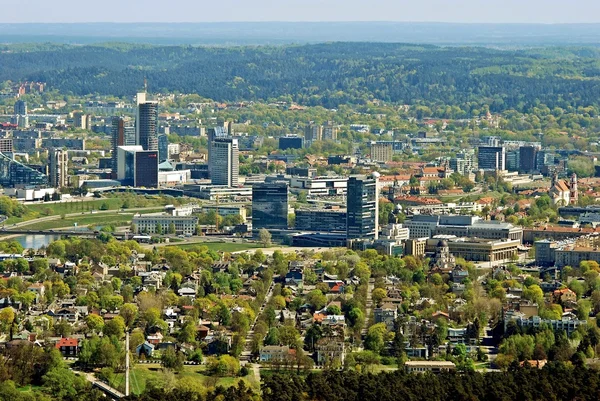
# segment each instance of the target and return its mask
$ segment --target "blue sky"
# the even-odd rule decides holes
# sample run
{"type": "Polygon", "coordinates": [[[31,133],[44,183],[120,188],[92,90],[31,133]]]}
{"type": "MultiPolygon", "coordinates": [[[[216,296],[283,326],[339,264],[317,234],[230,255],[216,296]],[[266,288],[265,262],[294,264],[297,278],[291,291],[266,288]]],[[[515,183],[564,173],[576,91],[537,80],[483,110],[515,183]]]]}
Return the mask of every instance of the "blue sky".
{"type": "Polygon", "coordinates": [[[600,0],[208,0],[15,0],[0,0],[0,22],[199,22],[238,21],[409,21],[489,23],[507,22],[564,23],[600,22],[600,0]]]}

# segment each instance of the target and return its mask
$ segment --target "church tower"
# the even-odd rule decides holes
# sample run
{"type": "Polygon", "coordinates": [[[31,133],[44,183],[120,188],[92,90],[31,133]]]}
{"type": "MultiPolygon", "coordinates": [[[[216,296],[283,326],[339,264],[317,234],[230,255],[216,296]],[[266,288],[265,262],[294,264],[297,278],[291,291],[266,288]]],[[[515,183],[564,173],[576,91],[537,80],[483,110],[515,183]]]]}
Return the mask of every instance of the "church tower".
{"type": "Polygon", "coordinates": [[[578,191],[577,176],[574,172],[571,177],[570,190],[570,203],[573,204],[577,204],[578,202],[578,191]]]}

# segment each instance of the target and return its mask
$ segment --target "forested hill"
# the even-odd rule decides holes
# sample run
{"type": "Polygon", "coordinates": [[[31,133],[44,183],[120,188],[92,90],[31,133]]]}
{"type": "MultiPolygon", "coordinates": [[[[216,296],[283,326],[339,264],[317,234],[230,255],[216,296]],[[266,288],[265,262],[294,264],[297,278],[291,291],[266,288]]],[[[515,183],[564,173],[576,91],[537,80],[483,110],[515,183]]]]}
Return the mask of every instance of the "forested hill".
{"type": "Polygon", "coordinates": [[[411,104],[419,101],[461,106],[469,102],[490,104],[492,112],[513,108],[523,110],[541,102],[551,107],[584,106],[598,104],[600,97],[600,50],[594,48],[526,50],[498,50],[486,48],[465,48],[379,43],[330,43],[298,46],[266,47],[209,47],[173,46],[157,47],[136,45],[0,47],[0,81],[29,79],[47,82],[53,88],[80,95],[94,94],[129,96],[137,92],[146,76],[152,92],[175,91],[200,94],[206,97],[222,101],[271,99],[286,96],[302,104],[334,107],[344,103],[359,103],[372,99],[411,104]]]}

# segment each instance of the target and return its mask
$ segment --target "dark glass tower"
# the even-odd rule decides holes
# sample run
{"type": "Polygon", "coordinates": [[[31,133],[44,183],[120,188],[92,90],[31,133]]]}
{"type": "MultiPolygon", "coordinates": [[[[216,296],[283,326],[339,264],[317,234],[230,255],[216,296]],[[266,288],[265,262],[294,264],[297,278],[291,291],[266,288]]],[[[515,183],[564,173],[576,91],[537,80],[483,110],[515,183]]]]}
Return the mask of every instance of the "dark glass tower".
{"type": "Polygon", "coordinates": [[[373,173],[372,177],[362,176],[353,176],[349,178],[347,190],[347,239],[377,239],[379,226],[378,221],[378,173],[373,173]]]}
{"type": "Polygon", "coordinates": [[[254,184],[252,188],[252,225],[253,231],[263,228],[268,229],[288,229],[288,185],[284,182],[274,182],[272,183],[262,183],[254,184]]]}

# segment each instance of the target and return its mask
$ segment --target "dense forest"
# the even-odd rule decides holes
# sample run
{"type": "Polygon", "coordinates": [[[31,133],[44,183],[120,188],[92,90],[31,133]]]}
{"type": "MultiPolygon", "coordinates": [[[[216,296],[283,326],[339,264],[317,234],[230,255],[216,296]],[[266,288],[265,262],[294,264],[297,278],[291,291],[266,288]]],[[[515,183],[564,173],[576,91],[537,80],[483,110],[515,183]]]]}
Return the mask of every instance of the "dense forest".
{"type": "Polygon", "coordinates": [[[99,46],[4,46],[0,49],[0,81],[34,80],[43,81],[64,93],[130,96],[142,87],[144,78],[148,79],[151,91],[194,93],[219,101],[262,100],[284,98],[306,105],[320,105],[330,108],[349,103],[360,104],[373,99],[408,104],[414,103],[460,105],[470,102],[489,104],[492,113],[514,108],[523,112],[541,103],[551,107],[587,106],[597,104],[600,91],[600,50],[592,48],[566,48],[519,50],[499,50],[484,48],[375,43],[328,43],[302,46],[260,47],[240,47],[142,46],[118,44],[99,46]]]}
{"type": "MultiPolygon", "coordinates": [[[[558,364],[543,369],[523,368],[501,373],[470,373],[466,374],[448,373],[438,375],[428,374],[406,374],[401,371],[390,373],[370,374],[347,371],[332,371],[321,373],[310,373],[305,378],[292,374],[277,374],[265,377],[262,387],[262,401],[393,401],[397,400],[426,401],[458,401],[551,400],[598,400],[600,396],[600,377],[596,371],[585,369],[577,369],[558,364]]],[[[202,395],[184,390],[173,390],[157,389],[138,397],[129,397],[133,401],[180,400],[185,399],[202,401],[206,400],[251,401],[259,398],[242,385],[237,388],[233,387],[228,390],[218,389],[213,393],[202,395]]]]}

